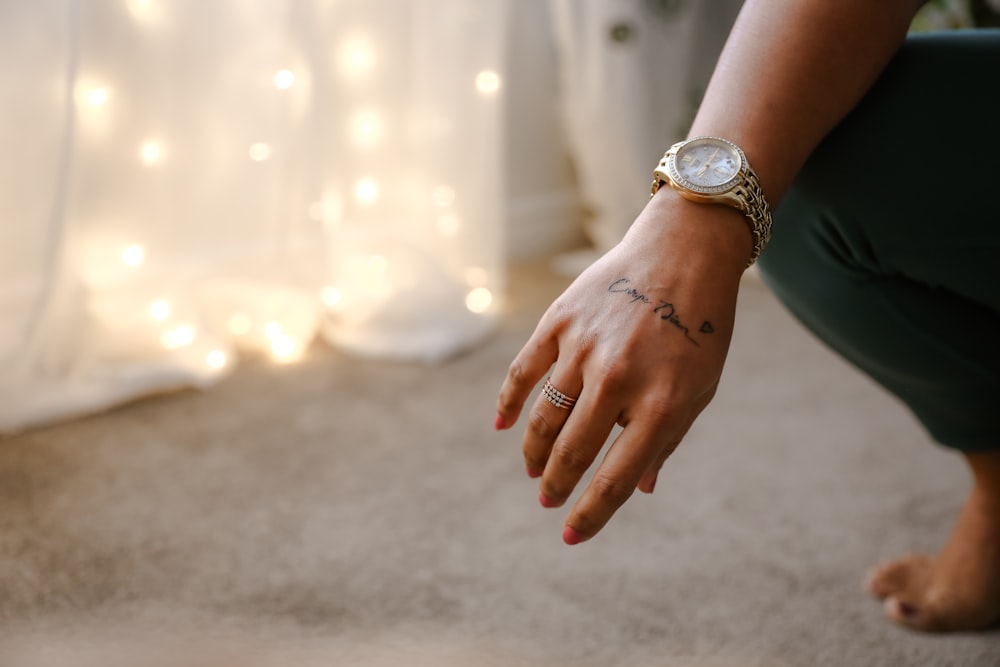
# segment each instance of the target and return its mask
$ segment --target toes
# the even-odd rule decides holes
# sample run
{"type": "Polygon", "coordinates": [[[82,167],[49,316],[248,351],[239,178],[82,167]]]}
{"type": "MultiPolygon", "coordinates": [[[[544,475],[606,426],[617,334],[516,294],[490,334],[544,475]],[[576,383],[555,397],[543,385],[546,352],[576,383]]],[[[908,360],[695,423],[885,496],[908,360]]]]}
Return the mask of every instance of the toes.
{"type": "Polygon", "coordinates": [[[933,616],[929,614],[916,603],[910,600],[892,596],[885,598],[883,610],[887,618],[905,627],[921,631],[932,631],[937,629],[933,616]]]}
{"type": "Polygon", "coordinates": [[[870,573],[865,584],[866,590],[878,599],[883,599],[908,593],[925,585],[931,565],[931,559],[925,556],[913,556],[882,565],[870,573]]]}

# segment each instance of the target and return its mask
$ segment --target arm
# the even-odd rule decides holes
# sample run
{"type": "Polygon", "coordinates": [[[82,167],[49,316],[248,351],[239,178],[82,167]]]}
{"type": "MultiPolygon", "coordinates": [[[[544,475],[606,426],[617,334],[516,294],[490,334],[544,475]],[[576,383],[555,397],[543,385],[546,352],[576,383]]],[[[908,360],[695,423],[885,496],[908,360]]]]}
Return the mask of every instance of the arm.
{"type": "Polygon", "coordinates": [[[747,0],[718,63],[691,131],[692,136],[711,133],[726,137],[741,146],[754,166],[774,209],[806,158],[834,125],[856,105],[903,42],[911,20],[925,0],[747,0]]]}
{"type": "MultiPolygon", "coordinates": [[[[659,469],[715,393],[729,346],[740,278],[751,249],[751,236],[741,213],[732,208],[691,203],[665,187],[647,205],[621,243],[585,271],[546,312],[531,338],[513,361],[499,394],[497,428],[512,427],[537,383],[549,373],[554,387],[579,400],[570,412],[537,398],[528,413],[523,448],[529,475],[540,478],[540,502],[547,507],[562,506],[594,461],[616,423],[624,427],[567,517],[562,538],[572,545],[596,534],[636,489],[652,493],[659,469]]],[[[774,208],[805,160],[830,129],[859,101],[902,43],[911,18],[922,3],[910,0],[748,0],[726,45],[690,134],[722,136],[742,146],[774,208]]]]}

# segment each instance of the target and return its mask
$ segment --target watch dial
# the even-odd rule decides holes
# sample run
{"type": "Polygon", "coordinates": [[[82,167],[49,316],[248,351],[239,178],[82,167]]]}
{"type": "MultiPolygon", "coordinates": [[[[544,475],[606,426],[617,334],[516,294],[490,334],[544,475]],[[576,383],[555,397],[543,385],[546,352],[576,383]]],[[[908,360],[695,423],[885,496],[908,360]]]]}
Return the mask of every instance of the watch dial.
{"type": "Polygon", "coordinates": [[[742,159],[737,148],[727,142],[713,138],[701,138],[690,141],[679,149],[674,158],[675,176],[691,189],[707,192],[718,192],[727,189],[741,169],[742,159]]]}

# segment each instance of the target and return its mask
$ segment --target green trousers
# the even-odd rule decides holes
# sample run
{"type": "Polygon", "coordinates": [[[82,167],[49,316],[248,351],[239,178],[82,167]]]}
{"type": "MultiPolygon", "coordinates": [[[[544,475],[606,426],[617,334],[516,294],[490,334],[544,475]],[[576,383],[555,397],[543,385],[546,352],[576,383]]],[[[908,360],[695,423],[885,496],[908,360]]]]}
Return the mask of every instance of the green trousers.
{"type": "Polygon", "coordinates": [[[978,30],[911,36],[871,91],[819,146],[774,215],[773,239],[758,261],[766,283],[796,316],[821,339],[901,399],[940,443],[966,451],[1000,449],[1000,30],[978,30]]]}

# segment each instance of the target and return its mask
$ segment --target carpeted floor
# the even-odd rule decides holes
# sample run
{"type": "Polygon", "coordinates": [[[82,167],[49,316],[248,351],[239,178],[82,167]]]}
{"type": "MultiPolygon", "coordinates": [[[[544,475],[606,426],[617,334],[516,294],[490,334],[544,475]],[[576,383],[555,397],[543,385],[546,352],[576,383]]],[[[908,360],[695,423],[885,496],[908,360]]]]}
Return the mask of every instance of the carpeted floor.
{"type": "Polygon", "coordinates": [[[893,627],[859,588],[866,568],[888,556],[935,547],[944,539],[969,483],[958,458],[935,447],[897,403],[818,345],[789,318],[758,283],[748,282],[723,387],[661,476],[655,496],[635,496],[596,541],[570,549],[559,540],[563,513],[538,507],[535,484],[524,475],[519,450],[520,427],[501,435],[493,432],[495,394],[509,361],[565,281],[536,266],[514,272],[507,320],[488,344],[437,368],[353,360],[318,344],[303,364],[288,368],[250,362],[213,391],[180,393],[0,441],[0,665],[7,667],[222,666],[503,667],[1000,665],[1000,634],[923,636],[893,627]]]}

